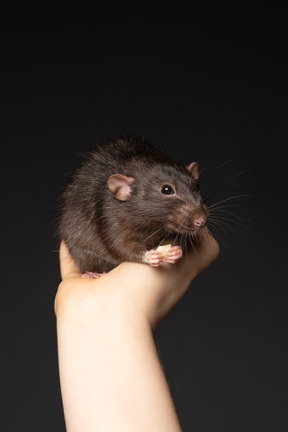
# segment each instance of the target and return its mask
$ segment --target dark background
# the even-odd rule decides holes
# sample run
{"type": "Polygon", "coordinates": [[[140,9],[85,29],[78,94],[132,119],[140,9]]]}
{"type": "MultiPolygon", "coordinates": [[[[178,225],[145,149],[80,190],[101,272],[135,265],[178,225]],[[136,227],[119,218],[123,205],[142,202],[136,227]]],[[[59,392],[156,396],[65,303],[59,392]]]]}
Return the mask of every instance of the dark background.
{"type": "Polygon", "coordinates": [[[58,216],[57,199],[66,180],[82,154],[107,138],[123,133],[141,134],[185,164],[197,160],[201,170],[200,184],[211,204],[228,199],[223,204],[234,205],[221,209],[235,214],[220,212],[221,224],[210,228],[221,245],[221,255],[214,265],[198,277],[183,300],[163,322],[156,333],[156,340],[184,431],[262,431],[288,431],[287,392],[287,266],[286,262],[287,172],[287,86],[288,46],[287,17],[276,2],[240,2],[229,7],[218,1],[215,7],[198,6],[193,9],[144,8],[78,10],[72,3],[69,9],[52,12],[28,11],[3,14],[1,42],[1,99],[4,105],[1,130],[1,216],[2,220],[1,357],[2,423],[4,431],[65,431],[58,378],[56,333],[53,300],[60,278],[58,266],[57,240],[53,238],[53,230],[58,216]]]}

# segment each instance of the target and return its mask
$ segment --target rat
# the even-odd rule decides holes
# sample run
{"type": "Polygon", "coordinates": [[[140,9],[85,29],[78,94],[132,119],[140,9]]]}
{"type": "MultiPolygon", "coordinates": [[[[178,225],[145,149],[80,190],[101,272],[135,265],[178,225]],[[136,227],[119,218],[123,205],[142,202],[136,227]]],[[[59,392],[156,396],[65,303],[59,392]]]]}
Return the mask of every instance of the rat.
{"type": "Polygon", "coordinates": [[[62,195],[61,215],[58,228],[60,237],[66,244],[84,277],[96,278],[112,269],[124,261],[143,263],[156,267],[165,262],[174,263],[182,257],[184,251],[192,247],[202,229],[206,227],[208,212],[207,203],[198,185],[199,171],[198,162],[193,162],[187,166],[181,164],[142,137],[129,135],[112,138],[87,154],[81,165],[75,172],[62,195]],[[172,244],[165,258],[157,249],[158,245],[172,244]]]}

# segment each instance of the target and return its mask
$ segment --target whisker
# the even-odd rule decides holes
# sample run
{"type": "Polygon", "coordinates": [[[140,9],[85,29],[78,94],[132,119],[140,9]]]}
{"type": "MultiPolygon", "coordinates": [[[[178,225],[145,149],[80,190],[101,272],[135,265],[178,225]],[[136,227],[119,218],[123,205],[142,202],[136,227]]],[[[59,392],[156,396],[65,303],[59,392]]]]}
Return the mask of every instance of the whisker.
{"type": "Polygon", "coordinates": [[[204,228],[205,232],[209,234],[214,238],[215,238],[214,234],[210,231],[209,227],[206,225],[204,228]]]}
{"type": "Polygon", "coordinates": [[[218,217],[216,216],[215,218],[215,216],[210,219],[213,220],[217,220],[221,222],[223,221],[227,221],[232,222],[240,226],[245,227],[245,225],[238,222],[230,218],[228,218],[222,215],[218,215],[218,217]]]}
{"type": "Polygon", "coordinates": [[[193,233],[189,233],[188,236],[188,238],[192,247],[194,252],[198,255],[197,251],[195,247],[194,241],[192,240],[194,240],[193,237],[193,233]]]}
{"type": "Polygon", "coordinates": [[[223,208],[234,207],[236,206],[233,204],[224,204],[222,205],[218,205],[217,207],[213,207],[211,211],[210,209],[212,208],[208,207],[209,212],[212,211],[223,208]]]}
{"type": "Polygon", "coordinates": [[[215,215],[220,217],[224,216],[221,213],[229,214],[233,216],[240,221],[247,222],[252,223],[250,224],[255,224],[255,220],[254,222],[252,219],[245,217],[241,217],[232,212],[228,210],[224,210],[220,209],[219,212],[217,208],[215,212],[212,211],[214,210],[213,208],[211,212],[213,218],[215,215]]]}
{"type": "Polygon", "coordinates": [[[174,247],[178,237],[179,233],[177,232],[176,236],[173,241],[172,246],[173,247],[174,247]]]}
{"type": "Polygon", "coordinates": [[[207,168],[206,167],[202,169],[201,169],[199,173],[199,176],[202,176],[203,172],[205,172],[207,168]]]}
{"type": "Polygon", "coordinates": [[[186,234],[181,233],[180,242],[180,246],[183,251],[185,254],[185,255],[186,261],[188,256],[187,251],[188,251],[187,236],[186,234]]]}
{"type": "MultiPolygon", "coordinates": [[[[227,229],[227,235],[229,232],[230,231],[235,235],[236,235],[236,231],[227,223],[220,219],[219,221],[219,218],[217,222],[224,227],[227,229]]],[[[216,221],[214,221],[215,222],[216,224],[216,221]]]]}
{"type": "MultiPolygon", "coordinates": [[[[185,238],[184,242],[185,250],[185,257],[187,261],[188,258],[188,249],[187,245],[188,245],[187,235],[184,236],[185,238]]],[[[181,244],[183,239],[183,235],[183,234],[181,234],[181,244]]],[[[179,245],[182,247],[182,244],[179,245]]]]}
{"type": "Polygon", "coordinates": [[[234,158],[232,158],[227,161],[223,163],[222,163],[216,167],[210,170],[213,171],[214,171],[232,162],[233,160],[234,162],[234,158]]]}
{"type": "Polygon", "coordinates": [[[250,170],[256,167],[254,166],[256,165],[252,166],[244,170],[243,170],[236,174],[231,177],[224,182],[227,183],[235,178],[239,177],[240,175],[244,174],[250,170]]]}
{"type": "Polygon", "coordinates": [[[159,244],[159,246],[162,245],[166,238],[170,235],[172,231],[169,231],[159,244]]]}
{"type": "Polygon", "coordinates": [[[235,199],[243,197],[252,196],[254,196],[254,194],[240,194],[242,195],[237,195],[220,201],[216,203],[215,203],[208,208],[209,209],[213,208],[217,205],[223,202],[225,202],[235,199]]]}
{"type": "Polygon", "coordinates": [[[213,225],[211,226],[215,225],[218,226],[223,230],[226,235],[228,234],[228,233],[221,223],[219,221],[215,221],[214,219],[209,221],[209,225],[213,225]]]}
{"type": "MultiPolygon", "coordinates": [[[[219,233],[219,236],[217,236],[219,240],[220,241],[221,241],[226,251],[227,250],[228,250],[227,244],[226,243],[221,235],[219,233]]],[[[209,234],[211,234],[214,238],[213,231],[212,233],[210,229],[208,229],[209,234]]],[[[218,235],[217,229],[214,227],[211,228],[215,228],[215,229],[218,235]]]]}
{"type": "Polygon", "coordinates": [[[230,211],[226,210],[224,210],[220,209],[219,212],[216,213],[215,211],[213,214],[213,208],[212,210],[212,215],[216,215],[215,214],[220,216],[222,212],[223,213],[228,214],[233,216],[237,219],[241,221],[242,219],[243,221],[243,219],[234,213],[230,211]]]}
{"type": "MultiPolygon", "coordinates": [[[[255,233],[249,229],[246,225],[240,223],[232,219],[221,216],[221,218],[215,218],[220,222],[222,222],[224,220],[228,221],[237,225],[246,230],[251,234],[255,235],[255,233]]],[[[229,226],[228,224],[225,225],[229,226]]],[[[230,229],[232,229],[231,226],[230,229]]]]}
{"type": "Polygon", "coordinates": [[[159,229],[155,231],[145,239],[141,242],[144,243],[149,239],[155,235],[163,229],[165,228],[163,227],[162,225],[160,229],[159,227],[159,229]]]}

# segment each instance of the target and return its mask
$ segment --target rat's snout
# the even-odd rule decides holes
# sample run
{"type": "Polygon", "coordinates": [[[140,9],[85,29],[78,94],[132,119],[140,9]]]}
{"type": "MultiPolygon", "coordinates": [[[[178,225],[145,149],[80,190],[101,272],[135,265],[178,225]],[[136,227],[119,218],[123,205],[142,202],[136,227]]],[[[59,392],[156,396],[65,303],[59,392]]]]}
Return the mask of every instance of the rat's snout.
{"type": "Polygon", "coordinates": [[[207,219],[206,215],[203,214],[203,215],[196,216],[193,221],[193,225],[196,227],[203,227],[206,223],[207,219]]]}
{"type": "Polygon", "coordinates": [[[203,204],[196,207],[194,203],[185,203],[183,206],[179,207],[177,213],[176,218],[173,213],[173,220],[171,220],[171,224],[169,224],[168,228],[176,231],[177,232],[191,234],[195,234],[205,226],[207,222],[207,211],[203,204]]]}

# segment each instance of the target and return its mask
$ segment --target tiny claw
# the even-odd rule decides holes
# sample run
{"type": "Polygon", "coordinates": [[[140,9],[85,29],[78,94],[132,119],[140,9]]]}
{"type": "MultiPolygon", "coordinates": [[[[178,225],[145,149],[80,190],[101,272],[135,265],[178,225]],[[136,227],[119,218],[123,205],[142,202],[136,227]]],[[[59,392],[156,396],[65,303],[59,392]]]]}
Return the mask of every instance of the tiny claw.
{"type": "Polygon", "coordinates": [[[173,264],[177,261],[183,256],[183,252],[180,246],[174,246],[169,252],[167,255],[166,260],[166,262],[173,264]]]}
{"type": "Polygon", "coordinates": [[[152,249],[153,250],[146,251],[144,255],[144,262],[150,265],[150,266],[157,267],[162,263],[164,259],[162,255],[157,251],[152,249]]]}

